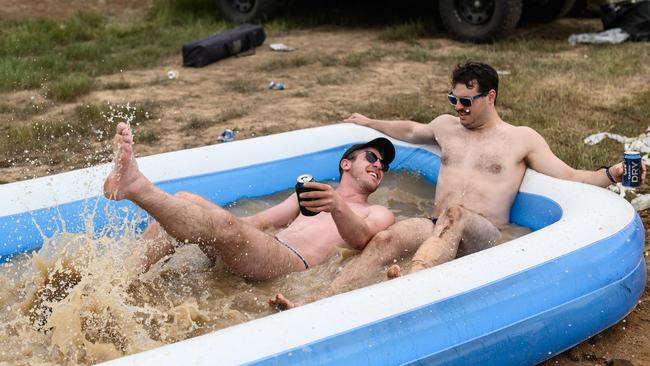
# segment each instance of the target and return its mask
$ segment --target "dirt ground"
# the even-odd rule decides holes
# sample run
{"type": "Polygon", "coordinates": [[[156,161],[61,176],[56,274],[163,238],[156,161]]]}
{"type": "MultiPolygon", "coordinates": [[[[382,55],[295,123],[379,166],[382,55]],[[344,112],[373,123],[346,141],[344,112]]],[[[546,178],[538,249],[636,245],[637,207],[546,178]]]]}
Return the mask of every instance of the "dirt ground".
{"type": "MultiPolygon", "coordinates": [[[[282,57],[330,55],[344,55],[351,49],[364,50],[372,48],[377,36],[375,31],[362,30],[341,32],[320,27],[314,30],[294,31],[284,36],[272,36],[251,56],[230,58],[201,69],[182,68],[180,55],[170,58],[155,68],[122,72],[100,78],[103,83],[126,81],[132,86],[127,89],[94,91],[78,102],[57,106],[37,118],[45,120],[57,118],[77,105],[85,103],[108,102],[115,104],[137,101],[154,101],[160,106],[155,120],[147,125],[159,138],[157,142],[137,144],[137,154],[141,156],[216,143],[219,135],[226,128],[234,129],[239,139],[333,123],[356,111],[355,107],[367,101],[384,97],[395,91],[407,93],[426,88],[440,96],[447,90],[449,65],[435,65],[402,61],[387,57],[367,68],[324,68],[320,63],[268,72],[259,71],[259,66],[282,57]],[[283,54],[270,51],[268,44],[281,42],[296,48],[295,52],[283,54]],[[187,125],[192,121],[215,120],[226,120],[198,130],[190,130],[187,125]],[[268,90],[267,85],[271,80],[286,83],[286,91],[268,90]],[[236,90],[239,81],[244,78],[250,82],[244,89],[236,90]],[[167,75],[172,70],[177,76],[170,80],[167,75]]],[[[549,361],[544,365],[650,365],[650,297],[647,290],[635,310],[615,326],[549,361]]],[[[78,9],[92,9],[120,14],[146,11],[151,1],[97,0],[84,1],[76,0],[66,1],[66,6],[54,6],[61,0],[4,0],[0,12],[0,18],[34,17],[66,17],[78,9]]],[[[40,97],[38,91],[21,91],[0,96],[6,100],[18,103],[40,97]]],[[[6,167],[0,169],[4,181],[20,180],[26,176],[23,168],[6,167]]],[[[36,166],[31,168],[30,175],[44,175],[48,171],[61,171],[60,167],[36,166]]],[[[454,48],[454,42],[436,39],[438,53],[454,48]]]]}
{"type": "Polygon", "coordinates": [[[122,15],[130,13],[142,13],[148,10],[153,0],[86,0],[46,0],[34,1],[30,0],[26,1],[20,0],[2,0],[0,3],[0,19],[18,19],[28,17],[35,18],[64,19],[80,10],[91,10],[104,12],[117,15],[122,15]]]}

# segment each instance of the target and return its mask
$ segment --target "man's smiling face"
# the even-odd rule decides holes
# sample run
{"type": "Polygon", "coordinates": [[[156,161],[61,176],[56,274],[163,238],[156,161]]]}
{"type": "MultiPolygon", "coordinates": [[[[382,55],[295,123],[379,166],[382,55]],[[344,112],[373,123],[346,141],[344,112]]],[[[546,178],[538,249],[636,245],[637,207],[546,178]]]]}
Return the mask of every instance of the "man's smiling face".
{"type": "Polygon", "coordinates": [[[382,164],[380,160],[377,160],[372,163],[366,159],[367,152],[373,153],[380,159],[384,158],[377,149],[372,147],[369,147],[359,150],[354,153],[354,158],[348,159],[353,163],[349,171],[351,175],[360,185],[364,191],[373,192],[378,188],[383,178],[384,174],[382,170],[382,164]]]}

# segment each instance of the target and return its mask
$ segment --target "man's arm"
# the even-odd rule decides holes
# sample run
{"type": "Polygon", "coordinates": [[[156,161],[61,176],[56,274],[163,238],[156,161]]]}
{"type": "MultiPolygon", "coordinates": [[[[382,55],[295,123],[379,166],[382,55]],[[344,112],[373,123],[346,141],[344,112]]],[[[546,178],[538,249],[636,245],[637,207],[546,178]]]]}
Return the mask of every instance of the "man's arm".
{"type": "Polygon", "coordinates": [[[313,198],[312,201],[302,201],[303,205],[314,212],[330,212],[335,223],[338,231],[344,241],[354,249],[362,250],[375,234],[393,224],[395,220],[392,212],[383,206],[375,205],[371,206],[369,214],[365,217],[358,216],[338,194],[332,187],[326,184],[314,182],[305,183],[305,187],[315,188],[319,190],[301,193],[301,198],[313,198]]]}
{"type": "MultiPolygon", "coordinates": [[[[542,136],[531,128],[525,127],[519,127],[522,131],[526,142],[530,148],[525,158],[527,166],[537,171],[550,176],[562,179],[590,184],[602,187],[606,187],[612,183],[607,174],[605,169],[601,169],[596,171],[578,170],[571,167],[556,156],[551,150],[548,144],[542,136]]],[[[615,182],[621,182],[623,174],[623,163],[619,163],[610,167],[609,171],[615,182]]]]}
{"type": "Polygon", "coordinates": [[[377,205],[371,206],[370,211],[367,217],[363,218],[355,214],[344,201],[337,209],[332,211],[331,213],[339,233],[346,243],[347,243],[353,248],[359,250],[363,250],[372,237],[379,232],[387,228],[395,222],[394,215],[385,207],[377,205]]]}
{"type": "Polygon", "coordinates": [[[291,194],[289,197],[279,204],[251,216],[243,217],[242,220],[252,225],[261,230],[264,230],[270,227],[278,228],[287,226],[290,222],[296,218],[299,213],[299,208],[296,194],[291,194]]]}
{"type": "Polygon", "coordinates": [[[440,116],[428,124],[422,124],[414,121],[398,120],[391,121],[371,119],[358,113],[355,113],[343,121],[350,122],[363,126],[375,129],[387,135],[398,139],[404,141],[417,144],[432,144],[435,140],[433,124],[440,116]]]}

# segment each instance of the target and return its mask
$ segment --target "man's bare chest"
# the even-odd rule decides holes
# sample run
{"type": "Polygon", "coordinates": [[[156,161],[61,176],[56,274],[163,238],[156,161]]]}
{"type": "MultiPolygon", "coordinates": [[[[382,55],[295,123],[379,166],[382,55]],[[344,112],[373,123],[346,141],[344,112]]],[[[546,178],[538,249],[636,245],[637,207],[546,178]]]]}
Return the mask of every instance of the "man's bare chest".
{"type": "Polygon", "coordinates": [[[441,150],[441,164],[446,167],[463,170],[467,169],[477,172],[497,175],[511,168],[516,165],[520,159],[516,148],[505,142],[496,141],[488,142],[465,141],[458,139],[453,139],[447,143],[440,144],[441,150]]]}

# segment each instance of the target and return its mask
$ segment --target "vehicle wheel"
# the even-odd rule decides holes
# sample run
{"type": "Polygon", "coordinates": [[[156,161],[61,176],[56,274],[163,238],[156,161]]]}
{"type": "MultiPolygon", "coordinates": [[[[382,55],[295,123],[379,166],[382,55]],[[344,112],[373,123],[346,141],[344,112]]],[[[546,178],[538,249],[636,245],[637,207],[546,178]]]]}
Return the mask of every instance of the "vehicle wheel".
{"type": "Polygon", "coordinates": [[[507,34],[515,28],[521,16],[522,8],[522,0],[443,0],[439,2],[439,13],[444,27],[455,37],[461,40],[476,42],[490,42],[507,34]]]}
{"type": "Polygon", "coordinates": [[[243,23],[252,22],[258,20],[265,20],[269,19],[275,9],[277,4],[276,0],[216,0],[216,4],[220,12],[226,19],[236,23],[243,23]]]}
{"type": "Polygon", "coordinates": [[[538,22],[549,22],[567,15],[574,5],[577,0],[524,0],[522,18],[527,21],[538,22]]]}

